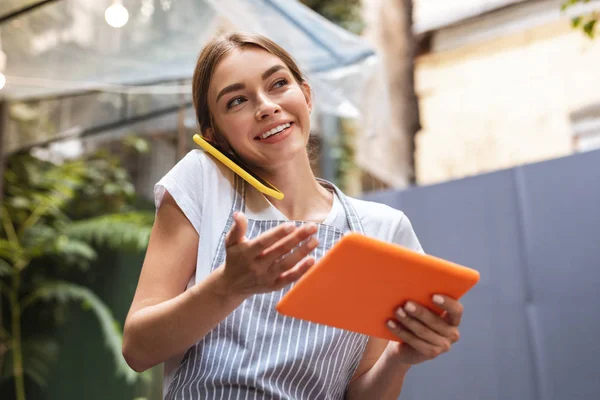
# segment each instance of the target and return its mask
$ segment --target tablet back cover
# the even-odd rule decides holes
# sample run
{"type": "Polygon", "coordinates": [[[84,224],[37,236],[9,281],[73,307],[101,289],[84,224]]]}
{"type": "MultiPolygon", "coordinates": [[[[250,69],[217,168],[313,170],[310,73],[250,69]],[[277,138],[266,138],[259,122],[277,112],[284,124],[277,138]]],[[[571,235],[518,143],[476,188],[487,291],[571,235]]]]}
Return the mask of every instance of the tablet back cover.
{"type": "Polygon", "coordinates": [[[386,325],[387,320],[394,318],[395,310],[409,300],[416,301],[440,315],[443,311],[433,303],[431,298],[435,294],[443,294],[459,299],[479,281],[479,273],[472,269],[429,255],[424,255],[402,247],[373,239],[357,233],[352,233],[345,236],[316,264],[299,280],[277,305],[277,310],[284,315],[385,339],[400,341],[397,337],[391,334],[386,325]]]}

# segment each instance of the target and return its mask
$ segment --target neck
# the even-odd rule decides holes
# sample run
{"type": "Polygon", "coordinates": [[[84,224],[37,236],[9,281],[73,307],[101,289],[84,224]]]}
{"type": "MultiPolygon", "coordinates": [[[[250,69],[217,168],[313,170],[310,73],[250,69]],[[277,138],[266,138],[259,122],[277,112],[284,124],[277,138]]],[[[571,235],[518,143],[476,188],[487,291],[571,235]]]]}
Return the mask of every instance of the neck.
{"type": "Polygon", "coordinates": [[[331,209],[333,200],[333,194],[318,183],[310,166],[310,162],[306,154],[301,154],[296,160],[292,160],[278,166],[277,169],[270,171],[262,171],[261,175],[282,192],[284,193],[284,199],[278,200],[269,197],[269,201],[290,220],[297,220],[318,222],[322,222],[326,217],[331,209]]]}

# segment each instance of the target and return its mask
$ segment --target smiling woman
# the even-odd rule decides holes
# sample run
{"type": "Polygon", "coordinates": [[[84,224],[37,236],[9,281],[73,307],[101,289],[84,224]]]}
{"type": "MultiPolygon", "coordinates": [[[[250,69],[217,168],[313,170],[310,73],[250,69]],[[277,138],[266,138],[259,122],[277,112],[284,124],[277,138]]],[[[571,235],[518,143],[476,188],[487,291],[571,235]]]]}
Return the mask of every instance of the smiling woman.
{"type": "Polygon", "coordinates": [[[385,325],[400,340],[391,342],[283,316],[275,311],[275,305],[299,278],[345,234],[353,231],[422,252],[421,246],[406,215],[387,206],[348,197],[331,183],[314,177],[307,150],[312,106],[312,91],[290,54],[266,37],[236,33],[213,39],[200,54],[193,79],[193,98],[201,134],[250,166],[253,170],[286,194],[282,199],[269,199],[211,156],[197,149],[187,154],[155,186],[157,214],[137,289],[125,326],[123,353],[130,366],[139,372],[159,363],[165,363],[164,395],[166,399],[265,398],[296,399],[397,399],[409,366],[433,358],[449,349],[457,338],[463,308],[455,299],[437,295],[434,299],[447,313],[439,318],[414,301],[398,305],[397,318],[385,325]]]}

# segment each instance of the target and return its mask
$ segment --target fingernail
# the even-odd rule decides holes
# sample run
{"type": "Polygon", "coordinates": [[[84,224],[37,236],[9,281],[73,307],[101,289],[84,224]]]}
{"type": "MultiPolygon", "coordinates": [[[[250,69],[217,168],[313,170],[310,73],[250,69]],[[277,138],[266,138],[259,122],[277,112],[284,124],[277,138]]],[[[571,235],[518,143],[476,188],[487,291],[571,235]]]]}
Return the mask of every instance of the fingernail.
{"type": "Polygon", "coordinates": [[[407,302],[404,308],[405,308],[406,311],[411,312],[415,312],[416,310],[416,306],[411,302],[407,302]]]}
{"type": "Polygon", "coordinates": [[[437,295],[437,294],[433,296],[433,302],[437,304],[442,305],[444,303],[444,299],[441,295],[437,295]]]}
{"type": "Polygon", "coordinates": [[[387,324],[389,328],[395,329],[397,326],[397,325],[394,321],[390,320],[388,320],[387,324]]]}
{"type": "Polygon", "coordinates": [[[405,318],[406,317],[406,313],[405,312],[402,308],[398,308],[397,310],[397,314],[402,318],[405,318]]]}

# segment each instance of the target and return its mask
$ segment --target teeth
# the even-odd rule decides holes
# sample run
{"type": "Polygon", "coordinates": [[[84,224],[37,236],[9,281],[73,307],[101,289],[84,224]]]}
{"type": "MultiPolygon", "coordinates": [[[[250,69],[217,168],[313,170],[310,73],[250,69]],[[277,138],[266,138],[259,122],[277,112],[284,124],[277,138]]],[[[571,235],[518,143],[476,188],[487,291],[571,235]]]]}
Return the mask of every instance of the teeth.
{"type": "Polygon", "coordinates": [[[290,123],[286,123],[278,126],[260,135],[260,139],[265,139],[282,131],[287,128],[291,126],[291,124],[290,123]]]}

